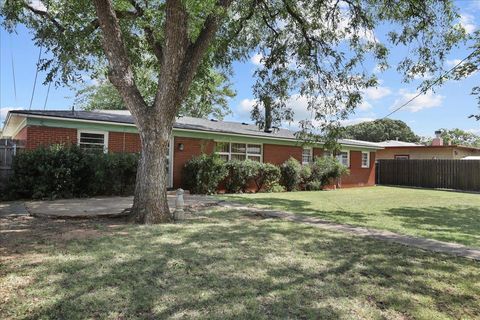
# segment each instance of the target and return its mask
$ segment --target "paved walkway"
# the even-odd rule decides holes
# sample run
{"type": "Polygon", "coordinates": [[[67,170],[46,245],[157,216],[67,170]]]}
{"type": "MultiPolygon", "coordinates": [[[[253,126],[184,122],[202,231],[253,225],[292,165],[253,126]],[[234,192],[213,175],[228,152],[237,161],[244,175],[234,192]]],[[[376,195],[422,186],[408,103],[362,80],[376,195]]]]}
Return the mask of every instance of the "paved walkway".
{"type": "Polygon", "coordinates": [[[281,211],[269,210],[251,207],[228,202],[222,202],[218,204],[224,207],[250,211],[265,218],[278,218],[286,220],[308,224],[323,229],[343,232],[359,236],[364,236],[418,248],[430,251],[458,256],[480,261],[480,249],[474,248],[459,244],[446,242],[424,238],[398,234],[393,232],[341,224],[337,224],[316,218],[303,216],[281,211]]]}
{"type": "Polygon", "coordinates": [[[9,201],[7,202],[0,202],[0,216],[4,217],[11,216],[24,215],[28,215],[28,211],[27,211],[23,202],[19,201],[9,201]]]}
{"type": "MultiPolygon", "coordinates": [[[[66,199],[50,201],[29,201],[25,202],[26,209],[30,215],[39,217],[58,218],[80,218],[103,217],[117,217],[127,214],[133,203],[133,197],[94,197],[90,198],[66,199]]],[[[194,208],[198,206],[213,205],[219,202],[211,197],[199,195],[194,195],[184,194],[185,208],[194,208]]],[[[169,193],[168,198],[169,207],[172,212],[175,208],[175,202],[176,196],[169,193]]]]}

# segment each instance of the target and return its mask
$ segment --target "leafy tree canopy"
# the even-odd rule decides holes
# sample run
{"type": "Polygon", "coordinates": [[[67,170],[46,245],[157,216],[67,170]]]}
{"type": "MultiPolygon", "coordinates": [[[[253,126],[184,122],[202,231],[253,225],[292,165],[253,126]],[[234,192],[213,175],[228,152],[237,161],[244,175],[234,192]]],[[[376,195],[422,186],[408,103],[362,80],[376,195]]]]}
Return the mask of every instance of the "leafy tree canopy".
{"type": "MultiPolygon", "coordinates": [[[[235,92],[227,80],[226,76],[211,69],[211,76],[193,82],[189,95],[183,103],[181,109],[177,111],[179,116],[188,116],[202,118],[212,117],[216,119],[222,119],[227,115],[231,113],[229,106],[229,99],[235,97],[235,92]]],[[[128,110],[116,88],[107,79],[99,80],[97,84],[85,85],[77,91],[73,105],[85,110],[128,110]]],[[[144,96],[149,96],[148,100],[153,100],[154,92],[151,87],[144,88],[140,87],[144,96]]]]}
{"type": "MultiPolygon", "coordinates": [[[[441,138],[443,139],[443,143],[447,145],[449,144],[456,145],[460,145],[476,147],[480,147],[480,136],[475,134],[458,128],[449,129],[442,128],[438,130],[441,131],[441,138]]],[[[432,139],[431,138],[425,141],[428,144],[430,144],[432,139]]]]}
{"type": "Polygon", "coordinates": [[[347,126],[344,129],[343,137],[353,139],[378,142],[389,140],[397,140],[409,142],[419,142],[420,138],[412,130],[406,123],[400,120],[385,119],[375,120],[377,121],[363,122],[358,124],[347,126]]]}
{"type": "MultiPolygon", "coordinates": [[[[294,117],[285,102],[292,92],[298,92],[308,100],[315,124],[326,127],[348,116],[361,101],[361,90],[377,83],[376,78],[368,74],[361,65],[367,57],[374,58],[382,66],[387,66],[388,46],[380,41],[376,34],[379,24],[385,31],[384,38],[395,46],[409,45],[409,54],[396,67],[410,79],[417,74],[435,73],[439,71],[447,51],[464,36],[464,30],[455,21],[458,17],[450,1],[429,1],[319,0],[277,0],[273,1],[245,0],[236,1],[222,0],[207,0],[203,1],[183,0],[180,5],[186,10],[185,28],[188,54],[195,54],[197,49],[205,54],[199,58],[193,55],[186,61],[183,82],[179,87],[185,109],[200,107],[194,114],[204,114],[203,97],[193,97],[206,91],[197,89],[206,83],[216,83],[218,79],[211,80],[213,68],[223,68],[227,74],[233,61],[248,59],[252,52],[259,52],[263,55],[262,64],[255,73],[257,79],[254,88],[258,109],[267,103],[273,111],[274,123],[294,117]],[[197,65],[192,81],[188,68],[197,65]]],[[[49,51],[52,57],[41,61],[41,68],[48,71],[47,81],[55,80],[57,84],[77,82],[83,74],[107,65],[108,56],[102,47],[102,37],[99,20],[92,0],[48,0],[31,2],[24,0],[7,0],[1,11],[4,26],[11,30],[20,22],[33,30],[34,40],[49,51]]],[[[114,0],[113,5],[131,66],[135,83],[152,89],[153,94],[143,91],[142,95],[147,105],[153,105],[163,67],[165,71],[167,7],[170,1],[114,0]],[[146,68],[153,71],[147,78],[142,71],[146,68]]],[[[305,121],[301,126],[306,130],[314,128],[313,122],[305,121]]],[[[110,69],[104,67],[105,73],[97,72],[96,76],[105,77],[110,69]]],[[[253,112],[253,117],[261,120],[262,112],[253,112]]],[[[219,97],[214,95],[204,99],[214,101],[219,97]]]]}

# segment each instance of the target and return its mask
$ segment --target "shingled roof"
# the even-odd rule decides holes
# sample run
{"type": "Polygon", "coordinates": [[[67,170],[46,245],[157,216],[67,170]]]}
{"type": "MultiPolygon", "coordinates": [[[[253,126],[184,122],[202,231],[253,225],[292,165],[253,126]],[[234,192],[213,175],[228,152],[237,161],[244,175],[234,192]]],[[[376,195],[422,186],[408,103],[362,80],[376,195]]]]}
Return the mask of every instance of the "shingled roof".
{"type": "MultiPolygon", "coordinates": [[[[291,130],[280,128],[269,133],[259,129],[256,125],[238,122],[188,117],[178,117],[174,125],[174,129],[200,131],[242,135],[249,136],[296,140],[295,132],[291,130]]],[[[13,110],[8,113],[10,114],[37,117],[43,117],[78,120],[98,122],[114,123],[128,125],[135,125],[134,119],[128,111],[118,110],[86,111],[48,110],[13,110]]],[[[382,149],[378,144],[370,142],[348,139],[341,139],[337,142],[344,145],[382,149]]]]}

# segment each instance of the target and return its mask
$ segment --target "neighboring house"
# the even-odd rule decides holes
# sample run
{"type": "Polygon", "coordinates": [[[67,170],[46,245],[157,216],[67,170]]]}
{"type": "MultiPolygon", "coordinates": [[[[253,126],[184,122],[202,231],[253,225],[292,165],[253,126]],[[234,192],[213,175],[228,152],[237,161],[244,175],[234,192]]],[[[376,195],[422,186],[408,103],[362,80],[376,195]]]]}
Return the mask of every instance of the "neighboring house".
{"type": "Polygon", "coordinates": [[[459,145],[444,145],[443,140],[440,136],[440,132],[435,132],[436,136],[432,141],[431,145],[425,145],[414,143],[393,140],[376,143],[385,149],[377,151],[377,160],[386,159],[402,159],[406,160],[411,159],[462,159],[469,156],[480,156],[480,148],[471,147],[459,145]]]}
{"type": "MultiPolygon", "coordinates": [[[[323,156],[322,144],[318,143],[310,146],[302,146],[302,142],[296,139],[293,131],[282,129],[276,129],[269,133],[259,130],[257,126],[244,123],[210,120],[187,117],[180,117],[174,125],[169,151],[169,187],[177,188],[182,186],[182,169],[188,160],[203,153],[209,154],[216,152],[226,160],[241,160],[248,159],[280,165],[292,156],[304,164],[313,161],[314,157],[323,156]]],[[[76,144],[83,148],[101,149],[107,152],[140,152],[141,147],[139,138],[133,118],[127,111],[27,111],[15,110],[8,113],[3,132],[4,136],[23,141],[26,149],[33,149],[43,145],[60,144],[76,144]]],[[[376,152],[383,148],[374,143],[354,140],[339,140],[343,150],[338,156],[341,162],[350,168],[350,175],[341,178],[341,187],[368,186],[375,183],[375,167],[376,152]]]]}

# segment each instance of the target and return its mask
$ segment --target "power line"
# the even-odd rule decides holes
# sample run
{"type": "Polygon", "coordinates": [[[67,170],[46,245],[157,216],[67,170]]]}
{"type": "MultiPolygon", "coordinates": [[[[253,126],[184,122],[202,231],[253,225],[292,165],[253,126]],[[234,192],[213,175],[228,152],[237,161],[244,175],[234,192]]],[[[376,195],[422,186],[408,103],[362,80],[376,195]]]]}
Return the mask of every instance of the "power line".
{"type": "Polygon", "coordinates": [[[31,108],[33,100],[36,87],[36,84],[39,71],[39,65],[41,57],[42,51],[42,47],[40,47],[38,58],[37,65],[34,82],[33,86],[32,93],[29,106],[29,110],[31,110],[31,108]]]}
{"type": "Polygon", "coordinates": [[[11,64],[12,74],[13,80],[13,84],[15,103],[15,107],[19,106],[18,105],[17,97],[16,84],[15,70],[14,63],[14,58],[13,53],[11,40],[11,36],[10,35],[9,42],[10,46],[11,64]]]}
{"type": "Polygon", "coordinates": [[[44,103],[43,110],[46,110],[47,101],[48,101],[49,94],[51,83],[50,81],[48,85],[47,93],[44,103]]]}
{"type": "Polygon", "coordinates": [[[456,69],[464,62],[469,59],[475,54],[476,54],[478,50],[475,50],[467,56],[446,72],[441,76],[439,77],[433,82],[423,89],[416,95],[400,106],[396,108],[388,114],[380,119],[378,120],[382,120],[390,116],[396,112],[403,108],[420,96],[424,94],[435,85],[443,79],[443,78],[456,69]]]}

